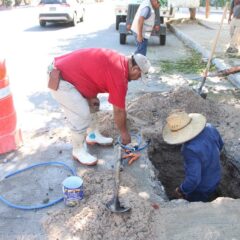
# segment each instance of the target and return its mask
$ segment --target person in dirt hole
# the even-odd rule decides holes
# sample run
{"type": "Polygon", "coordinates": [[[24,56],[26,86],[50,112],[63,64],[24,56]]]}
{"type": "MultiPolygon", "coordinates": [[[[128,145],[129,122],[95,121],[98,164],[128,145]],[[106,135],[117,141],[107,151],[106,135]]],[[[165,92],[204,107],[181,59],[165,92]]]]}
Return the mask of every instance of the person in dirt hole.
{"type": "Polygon", "coordinates": [[[185,177],[183,181],[175,190],[174,195],[178,198],[182,198],[192,202],[199,201],[208,202],[214,194],[219,184],[221,178],[220,155],[222,149],[224,145],[224,143],[220,134],[216,128],[211,124],[206,122],[206,118],[202,114],[196,113],[192,113],[188,114],[184,111],[180,110],[175,110],[166,118],[166,124],[163,129],[162,134],[164,141],[169,144],[182,144],[181,153],[184,159],[185,177]]]}
{"type": "Polygon", "coordinates": [[[71,131],[73,148],[72,153],[73,158],[82,164],[90,166],[97,164],[97,158],[88,152],[86,143],[92,145],[96,143],[102,145],[110,145],[114,142],[112,138],[103,136],[99,131],[97,125],[96,114],[90,114],[99,111],[100,102],[96,94],[103,93],[109,93],[108,101],[113,105],[114,121],[120,133],[122,144],[126,145],[131,142],[131,136],[127,128],[125,103],[128,86],[129,81],[144,78],[144,75],[147,74],[151,67],[149,60],[144,56],[140,54],[134,54],[128,57],[110,49],[98,48],[87,48],[74,51],[70,53],[61,56],[55,57],[53,62],[48,68],[48,73],[49,77],[48,86],[50,88],[53,98],[59,103],[67,118],[71,131]]]}

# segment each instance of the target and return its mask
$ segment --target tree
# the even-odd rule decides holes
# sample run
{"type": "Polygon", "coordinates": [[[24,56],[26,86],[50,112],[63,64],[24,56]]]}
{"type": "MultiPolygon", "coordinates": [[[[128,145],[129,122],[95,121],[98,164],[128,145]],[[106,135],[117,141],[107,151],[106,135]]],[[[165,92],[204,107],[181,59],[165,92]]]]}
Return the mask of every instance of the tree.
{"type": "Polygon", "coordinates": [[[196,20],[196,8],[189,8],[190,16],[191,21],[192,20],[196,20]]]}

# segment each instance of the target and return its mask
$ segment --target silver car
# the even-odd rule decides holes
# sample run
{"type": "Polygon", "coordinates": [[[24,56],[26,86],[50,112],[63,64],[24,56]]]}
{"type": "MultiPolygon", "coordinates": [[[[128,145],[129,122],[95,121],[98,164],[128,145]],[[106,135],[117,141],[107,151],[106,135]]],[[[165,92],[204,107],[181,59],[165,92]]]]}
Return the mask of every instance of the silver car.
{"type": "Polygon", "coordinates": [[[84,17],[85,9],[84,5],[83,0],[41,0],[39,4],[39,23],[42,27],[46,26],[46,22],[51,22],[70,23],[74,26],[79,22],[83,21],[84,17]]]}

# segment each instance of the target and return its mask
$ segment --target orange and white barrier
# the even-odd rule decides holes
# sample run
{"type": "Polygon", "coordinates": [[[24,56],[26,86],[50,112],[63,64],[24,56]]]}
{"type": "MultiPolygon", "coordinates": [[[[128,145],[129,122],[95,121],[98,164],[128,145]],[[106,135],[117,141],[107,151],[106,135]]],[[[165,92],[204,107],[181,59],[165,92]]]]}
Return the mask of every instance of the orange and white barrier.
{"type": "Polygon", "coordinates": [[[17,118],[14,106],[12,94],[11,95],[7,73],[6,68],[5,61],[0,61],[0,154],[6,153],[17,149],[22,143],[22,138],[20,129],[17,129],[17,118]]]}

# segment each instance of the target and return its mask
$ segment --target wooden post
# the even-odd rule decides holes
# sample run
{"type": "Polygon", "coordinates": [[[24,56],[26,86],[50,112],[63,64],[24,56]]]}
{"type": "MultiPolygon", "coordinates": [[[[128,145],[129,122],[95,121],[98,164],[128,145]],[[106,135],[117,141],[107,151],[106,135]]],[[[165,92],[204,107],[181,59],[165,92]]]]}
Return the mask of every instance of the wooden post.
{"type": "Polygon", "coordinates": [[[209,16],[210,9],[210,5],[209,0],[206,0],[206,6],[205,17],[208,18],[209,16]]]}

